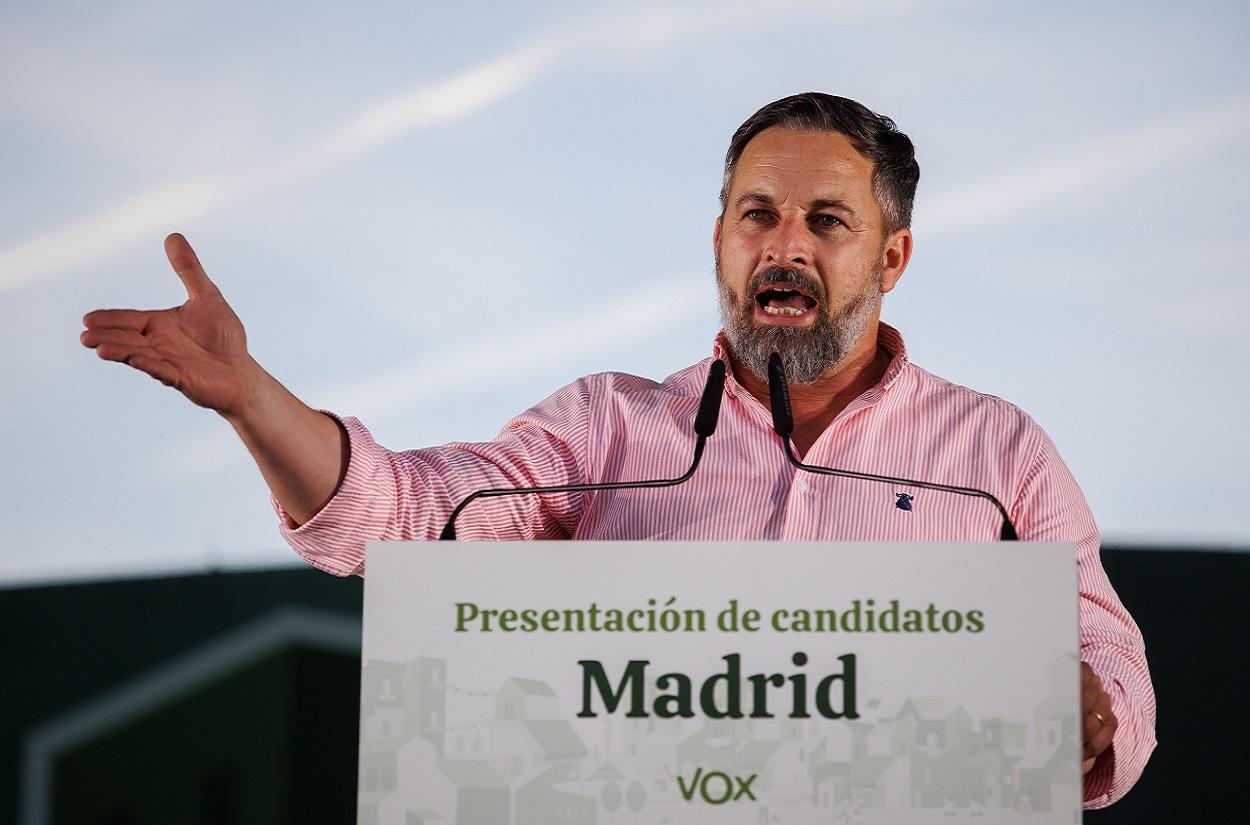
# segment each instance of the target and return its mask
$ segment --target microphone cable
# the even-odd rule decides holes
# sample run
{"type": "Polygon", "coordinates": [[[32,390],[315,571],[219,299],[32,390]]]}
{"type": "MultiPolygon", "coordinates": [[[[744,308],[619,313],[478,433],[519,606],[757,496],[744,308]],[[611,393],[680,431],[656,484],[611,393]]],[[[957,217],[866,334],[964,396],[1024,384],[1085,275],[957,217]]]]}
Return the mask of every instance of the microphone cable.
{"type": "Polygon", "coordinates": [[[991,494],[982,490],[935,483],[805,464],[801,462],[794,456],[790,437],[793,431],[793,420],[787,383],[781,357],[774,351],[770,356],[768,372],[770,400],[775,432],[781,439],[788,461],[797,468],[812,473],[888,483],[982,498],[993,504],[1002,516],[1003,524],[1000,533],[1000,540],[1007,541],[1019,540],[1016,531],[1003,504],[991,494]]]}
{"type": "Polygon", "coordinates": [[[512,495],[572,492],[581,492],[635,488],[654,488],[674,486],[690,479],[698,466],[704,451],[706,440],[714,433],[718,420],[726,374],[725,363],[717,358],[712,362],[695,417],[694,430],[697,436],[692,463],[685,473],[675,478],[634,481],[527,487],[523,488],[500,488],[479,490],[466,497],[454,508],[439,538],[443,541],[456,540],[455,521],[467,505],[477,499],[512,495]]]}

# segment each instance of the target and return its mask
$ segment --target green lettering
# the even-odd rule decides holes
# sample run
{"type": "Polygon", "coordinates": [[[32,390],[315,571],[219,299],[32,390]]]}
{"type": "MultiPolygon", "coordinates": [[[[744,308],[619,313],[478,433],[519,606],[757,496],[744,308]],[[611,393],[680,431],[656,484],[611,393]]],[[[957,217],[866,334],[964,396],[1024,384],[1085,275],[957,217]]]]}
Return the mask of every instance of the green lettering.
{"type": "Polygon", "coordinates": [[[818,712],[823,716],[831,719],[846,718],[855,719],[859,717],[856,705],[856,654],[847,654],[838,658],[843,665],[843,672],[829,675],[819,682],[816,692],[815,699],[818,712]],[[842,682],[842,701],[841,710],[834,709],[830,700],[830,694],[835,682],[842,682]]]}
{"type": "Polygon", "coordinates": [[[772,718],[773,714],[767,711],[767,688],[769,684],[776,687],[784,687],[785,677],[781,674],[766,675],[762,674],[756,674],[747,678],[753,684],[753,704],[750,716],[754,718],[772,718]]]}
{"type": "Polygon", "coordinates": [[[472,603],[456,603],[457,617],[456,632],[467,632],[466,624],[476,618],[479,612],[477,606],[472,603]]]}
{"type": "Polygon", "coordinates": [[[646,718],[648,714],[645,708],[645,668],[651,663],[646,660],[631,660],[625,669],[617,689],[613,691],[601,662],[593,660],[583,660],[578,663],[583,668],[583,695],[582,710],[577,714],[581,718],[593,718],[598,716],[591,708],[592,685],[598,692],[607,714],[615,712],[628,688],[630,693],[630,708],[625,716],[633,718],[646,718]]]}
{"type": "Polygon", "coordinates": [[[661,676],[657,681],[657,689],[662,691],[667,690],[670,683],[675,683],[675,690],[669,694],[662,694],[655,699],[654,706],[654,711],[657,716],[663,718],[670,718],[677,717],[690,718],[695,716],[692,705],[692,684],[690,678],[684,674],[678,673],[672,673],[661,676]]]}
{"type": "Polygon", "coordinates": [[[740,703],[741,684],[740,671],[740,654],[729,654],[721,658],[727,662],[726,672],[709,677],[702,686],[700,698],[703,713],[710,718],[742,718],[740,703]],[[716,706],[716,686],[721,683],[725,685],[726,706],[723,710],[716,706]]]}

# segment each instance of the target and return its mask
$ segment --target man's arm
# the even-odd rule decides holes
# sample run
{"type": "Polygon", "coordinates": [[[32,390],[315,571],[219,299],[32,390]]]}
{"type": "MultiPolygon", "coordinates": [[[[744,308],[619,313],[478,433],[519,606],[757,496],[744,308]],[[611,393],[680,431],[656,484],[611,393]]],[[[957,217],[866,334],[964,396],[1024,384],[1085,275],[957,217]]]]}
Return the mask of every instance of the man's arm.
{"type": "Polygon", "coordinates": [[[332,498],[348,465],[348,438],[337,421],[304,405],[248,355],[243,325],[203,269],[188,242],[178,233],[165,238],[166,255],[188,292],[184,304],[164,311],[98,310],[85,315],[81,341],[103,359],[125,363],[174,388],[196,404],[216,411],[234,427],[253,457],[275,498],[297,524],[309,520],[332,498]]]}
{"type": "Polygon", "coordinates": [[[1155,704],[1141,633],[1108,580],[1099,559],[1100,536],[1083,494],[1049,438],[1042,435],[1039,451],[1026,474],[1012,514],[1023,541],[1076,542],[1080,599],[1081,717],[1077,725],[1082,737],[1085,808],[1105,807],[1123,796],[1139,778],[1154,746],[1155,704]]]}

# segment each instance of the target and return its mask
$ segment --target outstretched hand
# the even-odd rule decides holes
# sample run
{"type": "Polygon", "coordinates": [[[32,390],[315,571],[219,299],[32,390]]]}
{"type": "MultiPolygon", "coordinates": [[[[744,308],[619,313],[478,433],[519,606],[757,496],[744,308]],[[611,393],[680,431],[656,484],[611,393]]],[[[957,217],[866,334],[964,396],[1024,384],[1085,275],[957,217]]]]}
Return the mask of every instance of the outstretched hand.
{"type": "Polygon", "coordinates": [[[180,391],[193,402],[228,416],[238,413],[249,399],[255,363],[248,356],[244,326],[204,271],[189,243],[178,233],[165,238],[166,255],[189,295],[184,304],[170,309],[147,311],[124,309],[95,310],[84,317],[83,345],[95,349],[99,358],[125,363],[180,391]]]}

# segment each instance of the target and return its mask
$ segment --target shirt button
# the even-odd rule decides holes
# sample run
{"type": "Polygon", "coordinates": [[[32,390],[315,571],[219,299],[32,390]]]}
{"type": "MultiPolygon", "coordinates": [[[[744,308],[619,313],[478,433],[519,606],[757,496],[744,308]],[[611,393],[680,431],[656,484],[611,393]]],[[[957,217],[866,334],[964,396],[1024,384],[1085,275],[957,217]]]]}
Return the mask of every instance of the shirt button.
{"type": "Polygon", "coordinates": [[[806,492],[809,488],[808,482],[804,479],[799,478],[795,484],[796,489],[800,492],[806,492]]]}

